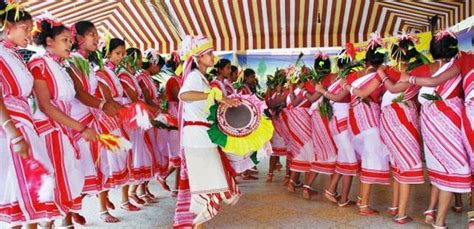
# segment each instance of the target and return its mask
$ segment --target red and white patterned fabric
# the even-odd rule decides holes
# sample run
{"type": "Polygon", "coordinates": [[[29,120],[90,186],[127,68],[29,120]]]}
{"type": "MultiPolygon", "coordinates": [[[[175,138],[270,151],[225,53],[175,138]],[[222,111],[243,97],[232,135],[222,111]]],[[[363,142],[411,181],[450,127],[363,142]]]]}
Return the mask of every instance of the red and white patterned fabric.
{"type": "MultiPolygon", "coordinates": [[[[313,151],[313,145],[311,124],[311,117],[308,111],[310,104],[308,100],[304,99],[301,103],[296,106],[291,105],[290,96],[288,96],[287,102],[288,106],[287,110],[282,115],[289,137],[291,140],[288,146],[291,157],[290,170],[298,172],[309,172],[311,169],[311,164],[315,158],[313,151]]],[[[294,91],[296,97],[303,97],[303,91],[299,88],[294,91]]]]}
{"type": "MultiPolygon", "coordinates": [[[[323,101],[323,97],[321,97],[313,103],[310,108],[309,112],[311,116],[313,146],[315,157],[315,161],[311,165],[311,169],[313,172],[327,174],[333,174],[335,170],[337,157],[337,151],[335,143],[332,134],[330,130],[330,121],[326,116],[322,116],[319,111],[319,107],[322,101],[323,101]]],[[[322,81],[322,85],[326,87],[330,86],[331,75],[327,75],[322,81]]]]}
{"type": "MultiPolygon", "coordinates": [[[[382,98],[382,109],[380,125],[380,131],[382,139],[390,156],[390,160],[394,179],[400,183],[415,184],[420,184],[424,182],[421,155],[421,137],[419,129],[417,105],[413,100],[418,93],[420,87],[411,85],[404,92],[398,93],[392,93],[386,90],[382,98]],[[393,100],[400,96],[403,93],[403,101],[395,102],[393,100]]],[[[394,83],[398,82],[400,78],[400,73],[394,69],[387,69],[386,73],[390,80],[394,83]]]]}
{"type": "MultiPolygon", "coordinates": [[[[131,129],[127,128],[123,123],[119,123],[121,129],[124,136],[126,136],[132,144],[132,148],[128,158],[128,167],[130,176],[129,181],[130,183],[137,184],[147,181],[153,178],[154,171],[153,164],[153,155],[150,147],[151,143],[150,139],[141,128],[131,129]]],[[[131,100],[127,96],[123,87],[129,85],[120,81],[119,77],[113,72],[114,66],[109,63],[109,67],[101,69],[96,72],[100,82],[109,88],[114,99],[114,100],[123,105],[131,104],[131,100]]],[[[131,77],[129,73],[122,73],[127,74],[131,77]]],[[[130,89],[136,89],[135,87],[130,89]]],[[[122,76],[123,78],[127,76],[122,76]]]]}
{"type": "MultiPolygon", "coordinates": [[[[275,130],[273,134],[272,139],[270,140],[272,147],[272,152],[273,150],[272,156],[287,156],[287,144],[286,140],[284,136],[287,131],[284,129],[286,128],[281,117],[281,113],[276,116],[276,114],[275,113],[272,117],[272,122],[275,130]]],[[[285,96],[285,94],[283,93],[273,93],[269,98],[274,99],[278,96],[285,96]]]]}
{"type": "MultiPolygon", "coordinates": [[[[465,108],[463,111],[463,136],[464,144],[470,158],[471,174],[474,179],[474,55],[462,52],[456,62],[455,61],[456,66],[461,70],[461,74],[463,78],[463,88],[465,99],[465,108]]],[[[474,188],[474,181],[472,185],[474,188]]]]}
{"type": "MultiPolygon", "coordinates": [[[[169,153],[168,154],[170,164],[174,167],[179,167],[180,165],[179,144],[180,140],[179,131],[177,130],[166,130],[166,133],[164,133],[167,137],[165,152],[169,153]]],[[[168,103],[168,113],[176,117],[178,116],[178,111],[179,103],[178,98],[174,98],[171,95],[171,91],[174,89],[180,90],[182,83],[180,78],[176,76],[172,76],[167,82],[165,86],[165,93],[168,103]]]]}
{"type": "MultiPolygon", "coordinates": [[[[420,94],[426,93],[432,94],[436,91],[442,98],[442,100],[432,102],[425,99],[420,96],[419,100],[422,105],[420,116],[421,120],[421,130],[423,135],[425,156],[430,178],[432,184],[442,190],[459,193],[471,192],[471,172],[467,154],[463,146],[462,133],[462,114],[463,104],[460,97],[462,90],[461,86],[462,77],[458,75],[435,87],[421,87],[420,94]]],[[[438,68],[438,71],[431,76],[435,77],[450,68],[453,63],[452,61],[438,68]]]]}
{"type": "MultiPolygon", "coordinates": [[[[9,143],[11,140],[6,134],[4,130],[0,128],[0,168],[0,173],[3,177],[0,181],[0,222],[4,222],[10,227],[53,220],[61,216],[53,200],[53,193],[45,193],[50,199],[39,201],[36,193],[28,184],[26,161],[13,151],[9,143]]],[[[30,147],[29,156],[39,162],[53,175],[54,170],[45,145],[43,140],[39,137],[34,127],[32,116],[32,112],[26,98],[31,95],[33,86],[33,77],[29,72],[23,60],[15,48],[4,41],[0,43],[0,86],[5,106],[13,122],[27,142],[30,147]]]]}
{"type": "MultiPolygon", "coordinates": [[[[387,185],[390,183],[389,166],[389,157],[384,145],[380,137],[379,127],[380,115],[380,107],[378,103],[380,99],[381,88],[379,88],[374,90],[371,95],[368,96],[369,101],[361,101],[356,95],[351,95],[351,107],[349,110],[349,123],[353,137],[353,145],[356,152],[361,155],[361,182],[371,184],[382,184],[387,185]]],[[[357,73],[349,75],[348,82],[352,87],[359,88],[363,88],[370,84],[373,80],[377,80],[377,73],[371,73],[358,77],[357,73]]]]}
{"type": "MultiPolygon", "coordinates": [[[[99,175],[98,183],[97,185],[98,191],[114,188],[124,185],[128,182],[129,176],[127,166],[128,153],[121,152],[123,153],[112,152],[104,147],[99,147],[99,153],[90,154],[89,158],[86,154],[81,158],[82,166],[88,168],[88,171],[94,172],[99,175]]],[[[116,119],[107,115],[101,110],[86,106],[76,98],[72,103],[71,116],[77,120],[79,120],[84,124],[94,128],[98,133],[107,134],[112,134],[116,136],[122,136],[122,134],[116,119]]],[[[81,84],[84,91],[88,93],[92,96],[100,97],[97,93],[99,81],[98,78],[93,70],[93,65],[89,63],[89,69],[91,69],[88,75],[85,75],[78,71],[72,64],[71,73],[71,77],[75,77],[81,84]]],[[[85,191],[92,190],[87,187],[95,187],[93,182],[88,182],[87,175],[86,176],[86,180],[85,191]]],[[[74,53],[71,55],[77,58],[83,58],[85,62],[87,59],[79,53],[74,53]]]]}
{"type": "MultiPolygon", "coordinates": [[[[68,128],[58,123],[51,119],[38,109],[34,115],[34,120],[36,128],[40,136],[46,143],[48,150],[49,156],[53,164],[56,188],[55,195],[55,201],[61,212],[65,213],[77,211],[81,210],[81,195],[85,183],[84,170],[81,166],[81,153],[80,149],[72,136],[72,131],[68,128]]],[[[66,71],[62,63],[57,61],[50,53],[42,56],[34,56],[27,65],[35,80],[44,80],[47,84],[52,104],[58,109],[67,115],[71,116],[71,106],[76,94],[72,80],[66,71]]],[[[90,153],[90,150],[84,153],[90,153]]]]}

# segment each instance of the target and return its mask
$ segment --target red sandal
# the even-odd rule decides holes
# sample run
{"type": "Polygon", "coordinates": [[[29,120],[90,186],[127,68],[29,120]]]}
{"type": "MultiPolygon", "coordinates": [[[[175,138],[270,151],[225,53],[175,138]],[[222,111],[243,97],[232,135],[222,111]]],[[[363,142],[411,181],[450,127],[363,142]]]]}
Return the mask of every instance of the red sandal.
{"type": "Polygon", "coordinates": [[[396,216],[393,219],[394,222],[400,225],[406,224],[412,221],[414,220],[411,217],[407,216],[400,217],[396,216]]]}
{"type": "Polygon", "coordinates": [[[158,182],[164,190],[169,191],[170,191],[170,188],[166,182],[166,180],[160,176],[158,176],[157,179],[158,182]]]}
{"type": "Polygon", "coordinates": [[[379,213],[378,211],[371,208],[370,207],[369,205],[365,205],[363,206],[359,206],[359,215],[364,216],[371,216],[378,215],[379,213]],[[362,209],[366,209],[367,210],[362,210],[362,209]]]}
{"type": "Polygon", "coordinates": [[[124,202],[126,203],[122,203],[120,207],[121,209],[132,212],[140,211],[141,209],[138,207],[134,205],[129,202],[124,202]]]}
{"type": "Polygon", "coordinates": [[[82,225],[82,226],[86,224],[87,222],[84,216],[83,216],[78,213],[72,213],[71,216],[72,216],[72,220],[77,224],[82,225]]]}
{"type": "Polygon", "coordinates": [[[311,186],[307,185],[303,185],[303,198],[309,200],[311,199],[312,194],[317,194],[317,191],[313,189],[312,188],[311,186]]]}
{"type": "Polygon", "coordinates": [[[158,201],[156,199],[152,198],[148,195],[144,194],[146,195],[141,195],[139,198],[143,200],[145,203],[145,205],[151,204],[158,203],[158,201]]]}
{"type": "Polygon", "coordinates": [[[334,203],[338,203],[338,201],[340,197],[337,192],[332,193],[326,189],[324,194],[325,198],[329,200],[330,202],[334,203]]]}
{"type": "Polygon", "coordinates": [[[121,221],[117,218],[113,216],[107,211],[104,211],[99,213],[99,219],[105,223],[117,223],[121,221]]]}
{"type": "Polygon", "coordinates": [[[389,210],[389,212],[392,216],[396,216],[398,213],[398,207],[391,207],[387,209],[389,210]]]}
{"type": "Polygon", "coordinates": [[[141,199],[135,194],[132,195],[131,196],[130,194],[129,199],[134,201],[136,203],[134,204],[143,205],[145,204],[145,201],[141,199]]]}
{"type": "Polygon", "coordinates": [[[426,224],[430,224],[430,225],[434,223],[436,219],[436,214],[437,210],[428,210],[423,213],[425,217],[425,222],[426,224]]]}

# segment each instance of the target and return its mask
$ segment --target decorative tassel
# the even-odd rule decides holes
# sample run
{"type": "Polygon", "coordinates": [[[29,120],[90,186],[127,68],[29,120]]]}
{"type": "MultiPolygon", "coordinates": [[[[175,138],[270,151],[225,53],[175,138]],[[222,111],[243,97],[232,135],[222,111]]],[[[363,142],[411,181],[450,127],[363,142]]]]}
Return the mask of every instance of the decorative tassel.
{"type": "Polygon", "coordinates": [[[150,122],[150,118],[148,112],[140,106],[139,105],[135,105],[136,114],[133,120],[131,121],[135,120],[137,124],[137,126],[144,130],[147,130],[153,127],[150,122]]]}
{"type": "Polygon", "coordinates": [[[144,130],[147,130],[153,127],[150,121],[150,118],[149,113],[146,108],[144,104],[140,102],[131,105],[119,111],[119,115],[121,119],[127,127],[132,128],[140,128],[144,130]]]}
{"type": "Polygon", "coordinates": [[[158,128],[165,129],[178,129],[178,122],[177,118],[172,115],[165,113],[161,113],[157,115],[157,116],[154,120],[156,123],[156,125],[154,125],[158,128]]]}
{"type": "Polygon", "coordinates": [[[38,201],[42,202],[49,201],[53,200],[53,191],[55,186],[55,182],[54,178],[50,175],[49,171],[38,161],[31,157],[31,158],[26,159],[25,164],[26,164],[25,169],[25,173],[27,180],[28,188],[31,192],[36,194],[38,201]]]}
{"type": "Polygon", "coordinates": [[[132,148],[132,144],[126,139],[125,138],[109,134],[100,134],[99,136],[99,140],[103,147],[115,153],[126,152],[132,148]]]}
{"type": "Polygon", "coordinates": [[[47,202],[52,200],[53,198],[53,194],[55,186],[55,180],[53,176],[49,175],[44,175],[42,176],[41,177],[41,183],[42,183],[38,191],[38,201],[43,202],[47,202]]]}

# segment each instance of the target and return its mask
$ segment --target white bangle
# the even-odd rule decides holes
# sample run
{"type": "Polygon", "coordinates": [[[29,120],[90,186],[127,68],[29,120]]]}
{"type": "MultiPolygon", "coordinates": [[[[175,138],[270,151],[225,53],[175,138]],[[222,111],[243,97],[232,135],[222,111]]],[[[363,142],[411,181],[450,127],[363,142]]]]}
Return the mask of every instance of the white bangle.
{"type": "Polygon", "coordinates": [[[12,119],[10,119],[6,120],[6,121],[1,124],[3,125],[1,125],[3,130],[6,130],[6,125],[10,122],[12,122],[12,119]]]}
{"type": "Polygon", "coordinates": [[[416,77],[414,76],[410,76],[408,80],[409,83],[413,85],[416,84],[416,77]]]}
{"type": "Polygon", "coordinates": [[[102,100],[101,103],[100,103],[98,108],[101,110],[103,110],[103,108],[106,102],[106,100],[102,100]]]}
{"type": "Polygon", "coordinates": [[[15,145],[17,144],[23,140],[24,140],[24,137],[21,135],[11,140],[11,145],[15,145]]]}
{"type": "Polygon", "coordinates": [[[350,90],[350,93],[352,96],[355,88],[351,86],[349,92],[350,90]]]}
{"type": "Polygon", "coordinates": [[[390,78],[386,77],[384,77],[382,80],[382,84],[386,83],[384,82],[386,81],[390,78]]]}

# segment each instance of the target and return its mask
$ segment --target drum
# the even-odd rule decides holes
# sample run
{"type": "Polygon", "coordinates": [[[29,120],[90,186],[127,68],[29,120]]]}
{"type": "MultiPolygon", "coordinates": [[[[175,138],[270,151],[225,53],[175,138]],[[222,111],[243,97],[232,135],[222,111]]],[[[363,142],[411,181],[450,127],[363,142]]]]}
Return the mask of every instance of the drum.
{"type": "Polygon", "coordinates": [[[217,112],[217,120],[219,129],[227,135],[235,137],[243,137],[248,135],[252,133],[260,124],[261,112],[257,106],[249,99],[242,97],[240,97],[241,104],[236,107],[229,107],[222,105],[219,106],[217,112]]]}

